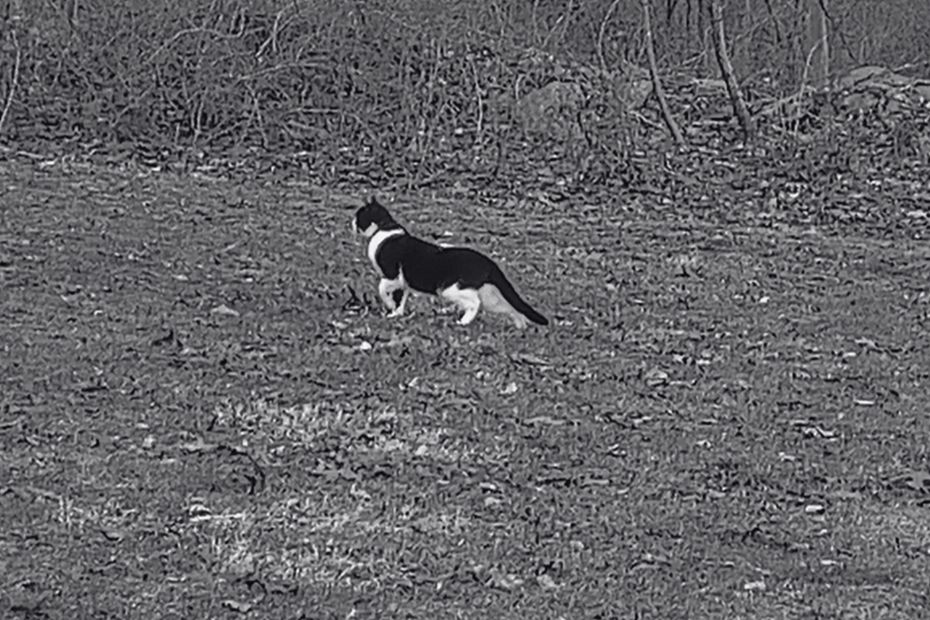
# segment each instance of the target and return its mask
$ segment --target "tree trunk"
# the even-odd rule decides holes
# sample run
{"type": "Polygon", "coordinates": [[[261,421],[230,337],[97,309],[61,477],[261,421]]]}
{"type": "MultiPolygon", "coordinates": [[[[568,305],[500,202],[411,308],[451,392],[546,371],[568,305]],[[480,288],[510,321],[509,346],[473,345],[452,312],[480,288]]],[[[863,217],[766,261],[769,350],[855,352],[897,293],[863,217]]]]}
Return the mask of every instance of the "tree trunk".
{"type": "Polygon", "coordinates": [[[740,88],[735,76],[726,45],[726,40],[724,28],[721,0],[710,0],[711,15],[715,30],[715,34],[713,38],[715,53],[719,67],[725,82],[731,103],[740,125],[747,143],[753,139],[755,132],[755,125],[746,105],[740,88]]]}
{"type": "Polygon", "coordinates": [[[644,17],[644,28],[646,35],[646,45],[651,79],[654,93],[659,104],[663,119],[669,131],[680,148],[685,146],[685,141],[682,133],[670,110],[658,73],[651,22],[649,0],[641,0],[644,17]]]}
{"type": "Polygon", "coordinates": [[[821,89],[828,85],[829,73],[829,53],[826,8],[828,0],[807,0],[808,18],[807,39],[808,61],[810,65],[810,76],[812,86],[816,89],[821,89]]]}

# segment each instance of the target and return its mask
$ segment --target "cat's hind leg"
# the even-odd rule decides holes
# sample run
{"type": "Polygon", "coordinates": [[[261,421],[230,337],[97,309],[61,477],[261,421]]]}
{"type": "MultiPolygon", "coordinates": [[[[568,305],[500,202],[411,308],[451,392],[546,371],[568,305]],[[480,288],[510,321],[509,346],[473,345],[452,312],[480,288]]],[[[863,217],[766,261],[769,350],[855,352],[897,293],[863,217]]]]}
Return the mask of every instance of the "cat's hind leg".
{"type": "Polygon", "coordinates": [[[471,323],[476,317],[481,305],[481,300],[477,290],[468,288],[462,288],[457,284],[455,284],[439,291],[439,295],[455,304],[464,311],[463,316],[459,319],[458,323],[463,326],[471,323]]]}

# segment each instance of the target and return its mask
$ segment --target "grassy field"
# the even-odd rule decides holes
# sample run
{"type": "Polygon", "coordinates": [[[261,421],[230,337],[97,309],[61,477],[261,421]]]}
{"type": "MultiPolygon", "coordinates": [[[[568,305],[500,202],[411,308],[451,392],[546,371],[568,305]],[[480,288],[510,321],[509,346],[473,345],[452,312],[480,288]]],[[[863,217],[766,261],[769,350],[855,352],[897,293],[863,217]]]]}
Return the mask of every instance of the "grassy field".
{"type": "Polygon", "coordinates": [[[859,229],[763,221],[738,211],[717,218],[684,204],[653,207],[634,195],[603,201],[492,200],[423,194],[397,196],[391,208],[416,234],[479,247],[499,261],[528,301],[553,320],[551,328],[520,331],[486,313],[465,329],[436,299],[414,298],[412,317],[384,319],[362,241],[350,234],[349,217],[366,192],[329,193],[295,182],[4,163],[0,170],[0,616],[7,618],[911,618],[930,617],[930,352],[930,250],[926,242],[859,229]]]}

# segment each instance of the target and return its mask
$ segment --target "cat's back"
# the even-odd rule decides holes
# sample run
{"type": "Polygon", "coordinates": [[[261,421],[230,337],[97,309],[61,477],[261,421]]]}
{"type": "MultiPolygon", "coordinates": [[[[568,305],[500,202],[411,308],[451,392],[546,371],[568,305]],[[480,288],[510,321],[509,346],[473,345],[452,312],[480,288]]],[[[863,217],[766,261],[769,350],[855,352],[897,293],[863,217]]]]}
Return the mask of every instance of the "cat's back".
{"type": "Polygon", "coordinates": [[[479,251],[464,247],[449,247],[443,248],[436,258],[437,267],[445,276],[444,280],[471,287],[479,286],[487,281],[496,267],[493,261],[479,251]]]}

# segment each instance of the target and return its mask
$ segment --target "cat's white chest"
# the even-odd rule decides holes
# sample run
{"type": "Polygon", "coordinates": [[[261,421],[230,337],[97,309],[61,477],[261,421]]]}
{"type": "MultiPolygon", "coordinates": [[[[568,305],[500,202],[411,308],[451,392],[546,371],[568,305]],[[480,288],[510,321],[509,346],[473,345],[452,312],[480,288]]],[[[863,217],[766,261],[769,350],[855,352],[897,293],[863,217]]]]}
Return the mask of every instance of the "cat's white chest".
{"type": "Polygon", "coordinates": [[[392,237],[404,234],[404,230],[396,229],[395,230],[379,231],[373,234],[368,245],[367,254],[370,261],[377,271],[381,271],[376,260],[377,253],[383,243],[388,239],[392,237]]]}

